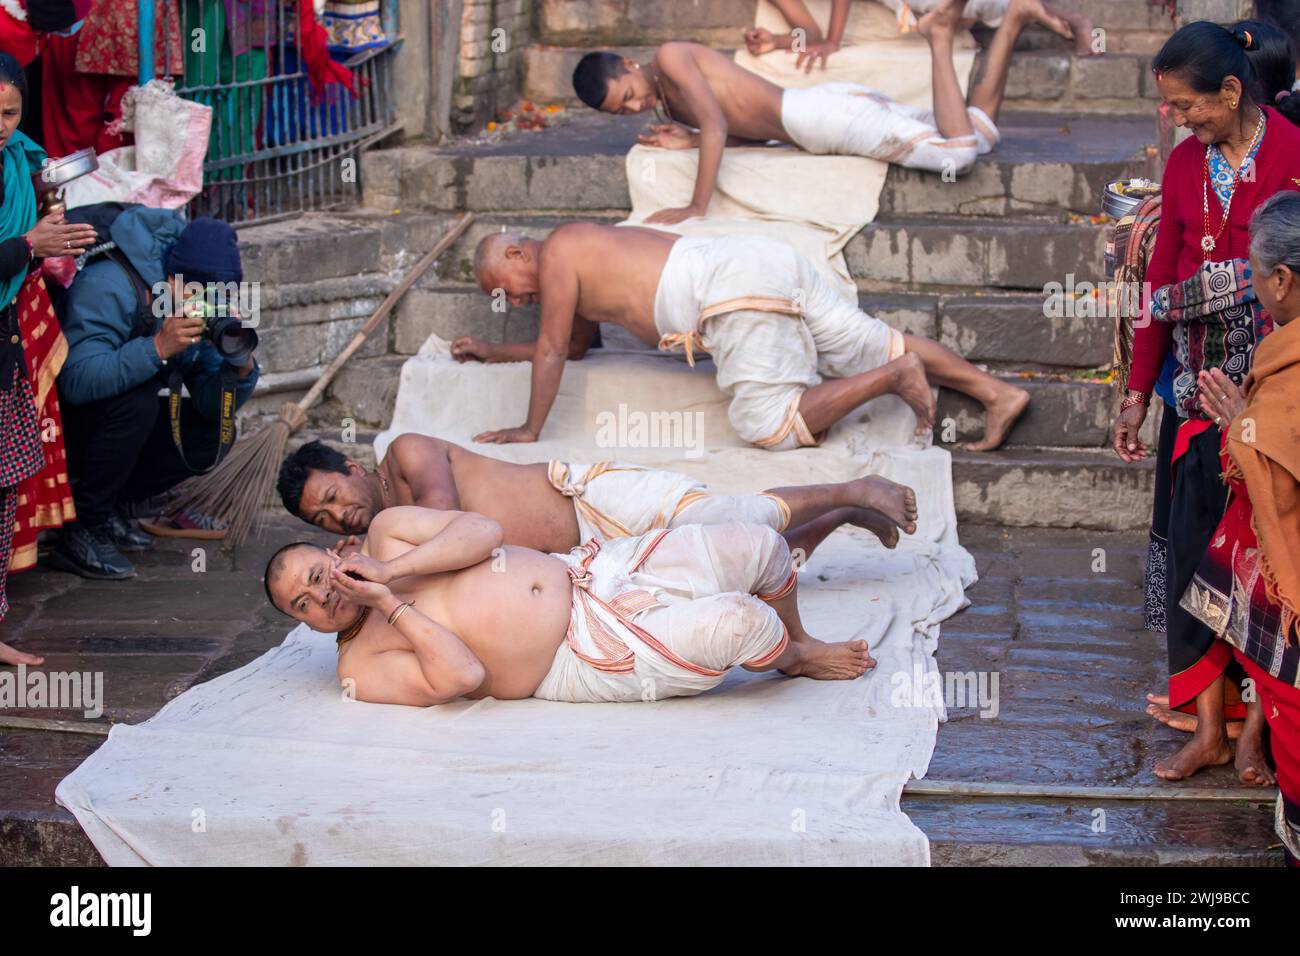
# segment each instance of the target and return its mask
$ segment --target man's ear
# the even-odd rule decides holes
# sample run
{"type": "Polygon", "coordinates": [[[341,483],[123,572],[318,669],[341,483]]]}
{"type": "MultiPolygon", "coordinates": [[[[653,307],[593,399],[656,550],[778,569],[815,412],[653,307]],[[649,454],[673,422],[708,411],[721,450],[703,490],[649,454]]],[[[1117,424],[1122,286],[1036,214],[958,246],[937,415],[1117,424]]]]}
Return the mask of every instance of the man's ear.
{"type": "Polygon", "coordinates": [[[504,258],[514,260],[528,260],[528,251],[521,245],[510,245],[506,248],[504,258]]]}
{"type": "Polygon", "coordinates": [[[353,459],[347,458],[345,460],[345,464],[348,469],[350,476],[356,476],[365,474],[365,469],[353,459]]]}

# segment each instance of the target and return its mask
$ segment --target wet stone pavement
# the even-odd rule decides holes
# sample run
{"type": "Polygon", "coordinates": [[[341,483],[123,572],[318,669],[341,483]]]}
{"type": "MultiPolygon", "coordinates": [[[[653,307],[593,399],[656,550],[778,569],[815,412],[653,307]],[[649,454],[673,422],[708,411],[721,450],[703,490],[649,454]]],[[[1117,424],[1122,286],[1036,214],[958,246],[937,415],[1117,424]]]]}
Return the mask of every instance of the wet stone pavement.
{"type": "MultiPolygon", "coordinates": [[[[997,675],[997,715],[981,718],[978,706],[950,709],[926,780],[1059,786],[1163,786],[1150,773],[1155,758],[1179,745],[1181,735],[1148,719],[1142,695],[1163,684],[1163,639],[1142,629],[1140,571],[1145,538],[1138,535],[972,526],[962,528],[962,540],[975,556],[982,580],[969,594],[973,605],[943,625],[939,654],[941,672],[997,675]]],[[[41,568],[10,580],[11,616],[0,628],[0,640],[45,657],[45,671],[104,672],[104,713],[95,723],[140,722],[188,687],[244,665],[283,640],[289,623],[264,602],[260,573],[272,550],[291,539],[332,540],[283,515],[275,515],[262,538],[251,540],[234,563],[211,542],[161,541],[154,551],[134,557],[140,574],[131,582],[93,582],[41,568]]],[[[931,839],[934,864],[1212,863],[1268,866],[1277,862],[1270,807],[1239,801],[1155,801],[906,795],[903,808],[931,839]]],[[[98,863],[98,857],[71,817],[52,801],[56,783],[103,742],[100,735],[0,727],[0,865],[98,863]]],[[[81,711],[5,708],[0,720],[14,717],[87,722],[81,711]]],[[[1190,783],[1200,787],[1236,787],[1230,766],[1201,773],[1190,783]]]]}

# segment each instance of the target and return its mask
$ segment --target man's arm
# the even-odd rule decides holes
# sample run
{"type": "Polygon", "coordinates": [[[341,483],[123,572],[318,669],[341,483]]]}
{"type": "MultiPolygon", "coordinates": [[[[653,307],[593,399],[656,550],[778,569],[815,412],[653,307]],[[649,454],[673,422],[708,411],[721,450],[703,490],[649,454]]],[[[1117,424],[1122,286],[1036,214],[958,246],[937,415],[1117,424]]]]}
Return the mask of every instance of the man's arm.
{"type": "Polygon", "coordinates": [[[366,580],[384,584],[402,577],[431,574],[470,567],[491,556],[503,544],[503,531],[497,522],[474,512],[440,511],[412,506],[401,506],[380,511],[372,520],[367,537],[367,550],[372,557],[358,554],[345,557],[339,568],[359,574],[366,580]]]}
{"type": "MultiPolygon", "coordinates": [[[[537,340],[521,343],[491,343],[465,336],[453,341],[451,348],[452,356],[458,361],[478,360],[488,364],[508,362],[531,361],[536,351],[537,340]]],[[[595,335],[598,325],[575,315],[568,350],[568,360],[578,360],[585,356],[595,335]]]]}
{"type": "Polygon", "coordinates": [[[460,511],[460,501],[451,466],[447,443],[432,437],[411,433],[397,437],[389,447],[385,460],[386,465],[391,460],[393,473],[410,488],[414,505],[442,511],[460,511]]]}
{"type": "Polygon", "coordinates": [[[699,153],[696,181],[690,205],[681,209],[660,210],[645,220],[647,224],[673,224],[695,216],[705,216],[714,191],[728,136],[726,118],[695,58],[691,45],[670,43],[660,48],[656,56],[656,63],[662,72],[682,94],[689,114],[697,120],[699,131],[697,138],[699,153]]]}
{"type": "Polygon", "coordinates": [[[548,416],[558,391],[574,332],[579,289],[577,271],[555,246],[544,246],[539,265],[539,273],[541,288],[541,322],[532,360],[530,403],[526,423],[520,428],[481,433],[473,438],[477,442],[502,443],[536,441],[548,416]]]}
{"type": "Polygon", "coordinates": [[[60,391],[69,403],[78,405],[122,394],[154,377],[162,367],[162,361],[151,337],[130,338],[138,302],[125,277],[119,282],[111,270],[121,272],[112,262],[90,266],[69,289],[63,325],[69,348],[68,357],[59,377],[60,391]]]}
{"type": "MultiPolygon", "coordinates": [[[[438,624],[413,605],[401,613],[394,627],[409,643],[410,649],[398,648],[341,660],[338,671],[340,680],[354,680],[356,697],[362,701],[425,707],[445,703],[473,692],[483,683],[486,673],[482,663],[468,646],[454,633],[438,624]]],[[[400,603],[395,597],[388,602],[376,605],[376,612],[391,615],[400,603]]]]}

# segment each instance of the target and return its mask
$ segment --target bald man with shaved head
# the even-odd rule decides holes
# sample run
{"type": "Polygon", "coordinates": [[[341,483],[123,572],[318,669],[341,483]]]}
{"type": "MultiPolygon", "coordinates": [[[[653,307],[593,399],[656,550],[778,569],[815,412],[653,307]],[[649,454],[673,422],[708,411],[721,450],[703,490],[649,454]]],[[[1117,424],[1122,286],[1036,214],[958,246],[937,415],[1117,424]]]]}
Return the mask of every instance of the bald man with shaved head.
{"type": "Polygon", "coordinates": [[[541,304],[541,322],[536,342],[499,345],[464,336],[451,345],[457,361],[532,361],[531,398],[524,425],[475,435],[475,442],[536,442],[554,402],[566,361],[583,357],[600,322],[615,323],[660,350],[683,351],[693,366],[696,351],[708,351],[716,365],[718,386],[731,397],[728,417],[740,438],[771,451],[816,444],[831,426],[866,402],[881,395],[896,394],[915,411],[918,434],[931,429],[935,412],[931,382],[974,396],[986,409],[986,433],[970,450],[989,450],[1001,444],[1030,399],[1026,391],[983,372],[940,343],[898,332],[858,309],[820,276],[815,266],[786,243],[762,237],[683,237],[643,227],[572,223],[558,227],[543,242],[509,231],[484,237],[475,251],[474,266],[477,283],[489,296],[500,290],[513,306],[541,304]]]}

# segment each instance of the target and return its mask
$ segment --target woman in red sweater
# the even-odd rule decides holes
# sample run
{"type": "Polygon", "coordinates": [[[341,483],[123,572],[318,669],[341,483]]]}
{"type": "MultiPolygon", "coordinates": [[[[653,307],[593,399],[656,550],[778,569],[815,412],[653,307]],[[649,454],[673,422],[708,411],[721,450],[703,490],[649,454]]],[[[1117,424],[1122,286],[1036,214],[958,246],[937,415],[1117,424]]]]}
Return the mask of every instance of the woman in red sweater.
{"type": "MultiPolygon", "coordinates": [[[[1163,178],[1161,219],[1147,280],[1157,292],[1154,305],[1137,324],[1128,392],[1113,430],[1115,452],[1127,462],[1145,459],[1148,449],[1138,434],[1166,358],[1174,352],[1172,405],[1166,404],[1164,436],[1172,466],[1172,494],[1169,504],[1166,626],[1170,668],[1169,708],[1195,711],[1198,721],[1191,740],[1175,754],[1157,763],[1156,775],[1169,780],[1183,779],[1203,767],[1231,760],[1224,711],[1225,673],[1232,660],[1230,649],[1178,604],[1226,507],[1226,489],[1219,477],[1220,428],[1199,408],[1197,374],[1218,367],[1239,384],[1249,372],[1254,345],[1271,329],[1271,321],[1259,307],[1249,285],[1249,220],[1256,207],[1279,190],[1300,190],[1300,131],[1266,102],[1248,51],[1259,44],[1244,23],[1229,29],[1204,21],[1185,25],[1170,38],[1152,62],[1158,87],[1177,124],[1193,133],[1171,153],[1163,178]],[[1192,300],[1197,290],[1218,292],[1220,281],[1230,288],[1228,309],[1207,315],[1192,300]]],[[[1238,745],[1238,771],[1242,775],[1263,762],[1262,715],[1254,707],[1238,745]]]]}

